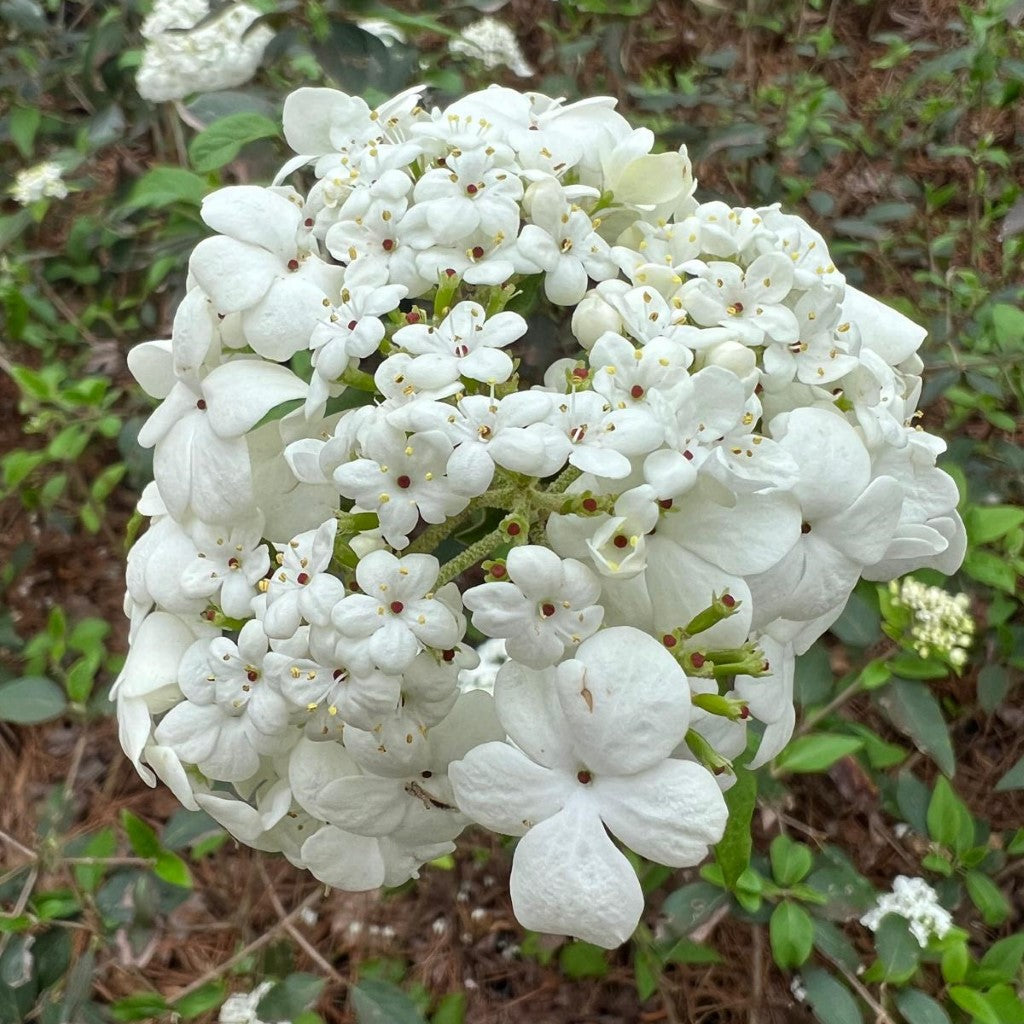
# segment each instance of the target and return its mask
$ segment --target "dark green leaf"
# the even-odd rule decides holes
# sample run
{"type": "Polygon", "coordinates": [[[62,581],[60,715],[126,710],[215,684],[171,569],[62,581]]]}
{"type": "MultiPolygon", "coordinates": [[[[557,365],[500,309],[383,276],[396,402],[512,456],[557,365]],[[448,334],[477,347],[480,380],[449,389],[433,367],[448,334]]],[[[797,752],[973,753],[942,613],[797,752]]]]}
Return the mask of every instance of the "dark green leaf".
{"type": "Polygon", "coordinates": [[[877,696],[877,700],[897,728],[910,737],[921,751],[931,756],[945,775],[952,777],[955,773],[956,764],[948,729],[937,700],[932,692],[921,682],[893,678],[889,685],[877,696]]]}
{"type": "Polygon", "coordinates": [[[453,992],[442,997],[430,1019],[430,1024],[465,1024],[467,998],[464,992],[453,992]]]}
{"type": "Polygon", "coordinates": [[[855,973],[861,966],[859,953],[842,931],[830,922],[819,918],[814,918],[814,945],[827,959],[855,973]]]}
{"type": "MultiPolygon", "coordinates": [[[[69,845],[67,852],[69,856],[78,856],[94,858],[105,858],[113,856],[116,852],[117,844],[116,837],[112,828],[106,828],[91,836],[84,842],[77,843],[73,848],[69,845]]],[[[73,869],[78,885],[87,892],[93,892],[99,885],[107,868],[102,864],[85,864],[83,865],[74,865],[73,869]]]]}
{"type": "Polygon", "coordinates": [[[31,160],[33,154],[34,140],[41,121],[41,113],[38,107],[16,107],[9,113],[9,123],[8,127],[11,139],[24,159],[31,160]]]}
{"type": "Polygon", "coordinates": [[[803,655],[797,659],[794,676],[794,697],[797,703],[804,707],[811,705],[826,703],[832,696],[835,678],[830,665],[828,651],[823,642],[818,641],[803,655]]]}
{"type": "Polygon", "coordinates": [[[49,988],[61,980],[71,966],[72,944],[70,932],[63,928],[53,928],[38,936],[32,948],[32,952],[36,967],[36,978],[41,989],[49,988]]]}
{"type": "Polygon", "coordinates": [[[1024,788],[1024,755],[1007,772],[996,784],[994,788],[996,792],[1001,792],[1020,789],[1024,788]]]}
{"type": "Polygon", "coordinates": [[[357,1024],[425,1024],[423,1016],[409,997],[400,989],[391,983],[374,979],[365,979],[351,989],[351,998],[357,1024]]]}
{"type": "Polygon", "coordinates": [[[671,893],[665,900],[661,910],[666,919],[666,927],[672,935],[686,935],[712,916],[718,908],[728,902],[729,896],[723,889],[704,881],[698,881],[685,885],[671,893]]]}
{"type": "Polygon", "coordinates": [[[1000,705],[1007,695],[1010,685],[1010,679],[1009,674],[1004,666],[990,663],[982,668],[978,676],[978,698],[983,709],[990,714],[1000,705]]]}
{"type": "Polygon", "coordinates": [[[299,972],[290,974],[280,982],[274,985],[260,1001],[257,1007],[256,1016],[260,1019],[268,1022],[289,1021],[306,1009],[317,999],[324,985],[324,980],[309,974],[299,972]]]}
{"type": "Polygon", "coordinates": [[[864,742],[859,738],[847,735],[819,732],[795,739],[777,756],[775,764],[779,772],[802,773],[812,773],[824,771],[840,759],[860,749],[864,742]]]}
{"type": "Polygon", "coordinates": [[[801,881],[811,869],[813,862],[812,854],[808,848],[784,835],[774,837],[769,850],[773,876],[776,883],[783,887],[789,887],[801,881]]]}
{"type": "Polygon", "coordinates": [[[911,772],[905,770],[897,775],[896,798],[899,810],[905,820],[917,831],[923,835],[927,835],[927,810],[931,797],[931,793],[927,785],[911,772]]]}
{"type": "Polygon", "coordinates": [[[189,146],[189,158],[195,170],[201,174],[219,169],[234,159],[246,143],[265,138],[275,137],[280,133],[277,124],[261,114],[245,112],[230,115],[215,122],[193,139],[189,146]]]}
{"type": "Polygon", "coordinates": [[[921,948],[919,942],[910,931],[908,923],[904,918],[894,914],[887,914],[882,919],[875,934],[875,944],[878,957],[883,967],[885,980],[900,984],[908,980],[915,972],[920,961],[921,948]]]}
{"type": "Polygon", "coordinates": [[[811,967],[802,972],[802,981],[806,994],[806,999],[817,1019],[823,1024],[863,1024],[863,1017],[856,1000],[847,988],[826,971],[816,967],[811,967]]]}
{"type": "Polygon", "coordinates": [[[60,716],[67,708],[67,699],[61,688],[50,679],[40,676],[26,676],[0,684],[0,720],[23,725],[29,725],[48,721],[60,716]]]}
{"type": "Polygon", "coordinates": [[[948,780],[941,775],[937,781],[928,808],[927,817],[928,833],[932,839],[958,854],[962,854],[974,844],[975,830],[973,818],[965,805],[955,794],[948,780]]]}
{"type": "Polygon", "coordinates": [[[121,822],[134,852],[139,856],[145,858],[157,858],[161,852],[162,848],[155,832],[152,828],[128,810],[123,810],[121,816],[121,822]]]}
{"type": "Polygon", "coordinates": [[[914,988],[908,988],[895,993],[896,1006],[909,1024],[950,1024],[950,1018],[942,1006],[929,996],[914,988]]]}
{"type": "Polygon", "coordinates": [[[830,628],[832,633],[849,646],[864,648],[876,642],[881,636],[880,615],[877,607],[859,592],[855,591],[851,595],[841,616],[830,628]]]}
{"type": "Polygon", "coordinates": [[[769,933],[771,949],[776,963],[780,968],[789,969],[801,966],[809,957],[813,946],[814,932],[813,922],[806,910],[801,906],[788,900],[784,900],[777,905],[772,913],[769,924],[769,933]]]}
{"type": "Polygon", "coordinates": [[[715,858],[722,871],[725,884],[730,889],[734,888],[738,879],[749,864],[752,841],[750,825],[757,796],[757,786],[756,777],[746,769],[736,768],[737,781],[725,794],[729,815],[723,837],[715,848],[715,858]]]}

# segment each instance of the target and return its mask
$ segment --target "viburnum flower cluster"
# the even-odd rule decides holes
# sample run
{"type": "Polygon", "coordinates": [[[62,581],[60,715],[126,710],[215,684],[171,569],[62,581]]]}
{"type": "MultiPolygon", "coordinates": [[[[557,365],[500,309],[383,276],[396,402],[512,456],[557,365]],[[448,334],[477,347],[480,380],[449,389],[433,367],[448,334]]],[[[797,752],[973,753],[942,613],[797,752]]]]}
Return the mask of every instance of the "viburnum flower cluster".
{"type": "Polygon", "coordinates": [[[698,864],[722,835],[733,760],[749,752],[754,768],[776,756],[793,732],[793,661],[838,617],[857,579],[887,580],[923,565],[952,572],[965,551],[955,485],[934,463],[944,445],[913,424],[920,388],[919,327],[845,283],[819,233],[790,213],[698,201],[686,151],[654,153],[652,133],[630,127],[607,98],[571,103],[496,86],[435,110],[413,89],[377,106],[329,89],[300,89],[285,101],[284,134],[295,154],[273,187],[227,186],[206,198],[201,215],[214,234],[197,245],[170,339],[138,345],[128,361],[142,387],[161,402],[138,437],[154,454],[154,479],[138,505],[150,525],[129,553],[126,602],[132,645],[115,689],[123,747],[147,782],[163,779],[187,808],[205,810],[245,844],[282,854],[327,884],[354,891],[401,883],[446,852],[471,821],[518,838],[510,880],[514,910],[524,926],[613,946],[630,937],[644,909],[640,883],[623,849],[673,868],[698,864]],[[313,181],[307,192],[285,183],[301,170],[313,181]],[[476,673],[478,644],[496,668],[476,673]]]}

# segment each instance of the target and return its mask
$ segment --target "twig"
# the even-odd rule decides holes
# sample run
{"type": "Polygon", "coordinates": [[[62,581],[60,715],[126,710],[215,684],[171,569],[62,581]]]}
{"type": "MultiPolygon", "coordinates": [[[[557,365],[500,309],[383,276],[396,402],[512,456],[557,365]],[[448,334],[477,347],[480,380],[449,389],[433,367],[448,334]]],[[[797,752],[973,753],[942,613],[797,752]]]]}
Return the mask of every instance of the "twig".
{"type": "Polygon", "coordinates": [[[174,997],[174,1001],[179,1001],[219,977],[259,949],[273,941],[286,926],[297,917],[308,907],[320,898],[321,890],[317,888],[307,895],[302,902],[277,923],[230,958],[204,974],[182,990],[174,997]]]}
{"type": "Polygon", "coordinates": [[[876,1013],[876,1024],[896,1024],[896,1022],[874,997],[858,978],[841,963],[822,950],[819,950],[844,977],[849,984],[865,1002],[876,1013]]]}
{"type": "Polygon", "coordinates": [[[346,979],[336,971],[333,967],[292,924],[278,896],[262,860],[258,860],[257,865],[260,875],[266,886],[266,890],[272,905],[286,931],[307,955],[316,964],[337,983],[344,984],[346,979]]]}
{"type": "Polygon", "coordinates": [[[760,1024],[761,1020],[760,1010],[763,997],[763,932],[761,926],[753,926],[752,931],[753,946],[752,953],[752,998],[748,1018],[749,1024],[760,1024]]]}
{"type": "MultiPolygon", "coordinates": [[[[38,877],[39,871],[38,866],[33,866],[30,871],[12,911],[11,916],[18,917],[24,910],[38,877]]],[[[5,932],[0,938],[0,956],[4,952],[13,932],[5,932]]]]}
{"type": "MultiPolygon", "coordinates": [[[[12,846],[29,858],[34,862],[37,858],[37,854],[12,836],[0,829],[0,840],[12,846]]],[[[20,870],[20,866],[19,868],[15,870],[20,870]]]]}

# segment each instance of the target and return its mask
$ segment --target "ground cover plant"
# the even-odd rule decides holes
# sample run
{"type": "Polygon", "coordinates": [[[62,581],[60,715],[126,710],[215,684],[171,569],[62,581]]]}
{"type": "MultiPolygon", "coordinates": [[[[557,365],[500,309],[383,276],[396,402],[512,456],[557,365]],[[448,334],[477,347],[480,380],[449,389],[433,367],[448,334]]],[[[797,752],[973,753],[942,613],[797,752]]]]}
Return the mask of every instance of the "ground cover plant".
{"type": "MultiPolygon", "coordinates": [[[[166,73],[183,44],[173,24],[145,23],[148,7],[4,3],[5,164],[12,187],[2,216],[3,395],[13,413],[3,424],[4,543],[0,777],[11,782],[2,811],[0,1019],[247,1019],[280,1020],[789,1020],[1020,1020],[1021,932],[1020,560],[1024,537],[1020,504],[1021,192],[1021,29],[1014,5],[922,7],[778,5],[737,11],[677,4],[553,4],[546,0],[491,12],[512,34],[476,25],[483,13],[466,6],[396,5],[395,10],[278,3],[229,54],[254,81],[211,81],[207,94],[166,73]],[[364,93],[372,104],[413,83],[429,83],[440,104],[494,80],[569,98],[613,94],[632,123],[649,123],[670,150],[685,142],[704,190],[733,205],[787,204],[822,231],[846,279],[926,326],[923,425],[951,441],[943,466],[956,478],[970,547],[954,581],[926,572],[893,585],[860,584],[841,616],[798,664],[794,687],[799,713],[794,739],[757,778],[744,775],[729,793],[735,820],[705,866],[681,871],[634,860],[648,906],[629,944],[617,952],[522,931],[504,895],[512,847],[476,833],[468,849],[427,866],[417,888],[330,897],[285,862],[240,849],[214,821],[138,784],[120,756],[107,693],[127,650],[121,620],[123,532],[152,468],[134,440],[151,409],[124,368],[132,344],[169,333],[188,253],[205,234],[199,204],[219,187],[267,180],[286,154],[278,125],[285,94],[304,84],[364,93]]],[[[200,20],[203,5],[180,5],[179,16],[200,20]]]]}

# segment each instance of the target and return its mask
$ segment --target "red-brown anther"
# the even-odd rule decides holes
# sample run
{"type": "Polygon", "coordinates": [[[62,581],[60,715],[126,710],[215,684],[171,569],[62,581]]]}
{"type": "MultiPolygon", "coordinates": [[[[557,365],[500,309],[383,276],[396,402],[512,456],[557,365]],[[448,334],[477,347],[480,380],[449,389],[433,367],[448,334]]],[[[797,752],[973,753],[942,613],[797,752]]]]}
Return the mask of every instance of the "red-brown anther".
{"type": "Polygon", "coordinates": [[[232,569],[236,569],[240,567],[240,563],[239,559],[235,557],[230,557],[227,563],[228,567],[232,569]]]}
{"type": "Polygon", "coordinates": [[[587,498],[582,501],[582,508],[586,511],[592,513],[598,511],[598,503],[596,499],[592,498],[587,498]]]}
{"type": "Polygon", "coordinates": [[[674,503],[672,498],[659,500],[657,503],[660,508],[664,510],[672,509],[674,503]]]}
{"type": "Polygon", "coordinates": [[[767,672],[771,671],[771,666],[769,660],[764,660],[762,667],[762,671],[767,672]]]}
{"type": "Polygon", "coordinates": [[[478,260],[483,258],[485,251],[483,247],[478,245],[472,248],[472,254],[473,258],[478,260]]]}
{"type": "Polygon", "coordinates": [[[621,534],[615,536],[613,539],[613,543],[615,547],[621,549],[626,547],[629,543],[628,538],[621,534]]]}
{"type": "Polygon", "coordinates": [[[670,649],[676,646],[677,642],[677,638],[671,634],[667,634],[662,637],[662,642],[665,647],[670,649]]]}
{"type": "Polygon", "coordinates": [[[399,614],[404,611],[404,604],[400,601],[391,601],[389,607],[393,614],[399,614]]]}
{"type": "Polygon", "coordinates": [[[588,376],[588,372],[585,368],[577,367],[572,372],[572,376],[578,379],[582,380],[586,380],[588,376]]]}
{"type": "Polygon", "coordinates": [[[445,275],[449,278],[456,276],[457,272],[454,268],[447,268],[445,271],[445,275]]]}
{"type": "Polygon", "coordinates": [[[314,222],[313,218],[306,218],[304,222],[305,227],[310,228],[314,227],[314,222]]]}
{"type": "Polygon", "coordinates": [[[698,652],[693,652],[690,656],[690,661],[693,666],[698,669],[702,667],[705,664],[706,660],[704,656],[698,652]]]}
{"type": "Polygon", "coordinates": [[[304,585],[308,583],[310,579],[310,575],[305,572],[300,572],[296,578],[297,582],[301,585],[304,585]]]}
{"type": "Polygon", "coordinates": [[[638,400],[644,396],[645,392],[644,388],[638,384],[634,384],[629,391],[632,398],[638,400]]]}
{"type": "Polygon", "coordinates": [[[288,261],[287,266],[289,270],[294,271],[299,270],[299,260],[293,258],[288,261]]]}
{"type": "Polygon", "coordinates": [[[359,323],[355,320],[351,320],[346,327],[350,330],[355,330],[359,323]]]}
{"type": "Polygon", "coordinates": [[[442,652],[442,661],[449,662],[453,661],[456,653],[454,649],[449,649],[442,652]]]}
{"type": "Polygon", "coordinates": [[[466,186],[466,192],[471,195],[475,195],[479,190],[476,185],[472,183],[466,186]]]}
{"type": "Polygon", "coordinates": [[[506,531],[509,536],[517,536],[521,534],[522,530],[521,525],[517,522],[512,522],[507,525],[506,531]]]}
{"type": "Polygon", "coordinates": [[[741,720],[747,720],[750,716],[750,710],[748,706],[745,705],[741,708],[739,716],[741,720]]]}
{"type": "Polygon", "coordinates": [[[721,601],[723,605],[728,608],[731,608],[735,606],[736,602],[735,598],[730,594],[726,593],[722,595],[721,601]]]}
{"type": "Polygon", "coordinates": [[[196,403],[196,407],[202,411],[205,411],[207,408],[207,402],[203,399],[199,399],[196,403]]]}
{"type": "Polygon", "coordinates": [[[429,770],[423,770],[420,774],[423,779],[428,779],[432,778],[433,773],[429,770]]]}
{"type": "Polygon", "coordinates": [[[507,570],[505,566],[500,564],[492,566],[489,571],[490,575],[496,579],[503,579],[507,574],[507,570]]]}
{"type": "Polygon", "coordinates": [[[405,489],[411,486],[411,478],[405,474],[399,476],[396,480],[396,484],[401,488],[405,489]]]}
{"type": "Polygon", "coordinates": [[[682,454],[688,461],[692,461],[694,457],[693,453],[686,449],[682,454]]]}
{"type": "Polygon", "coordinates": [[[341,668],[335,670],[332,674],[332,678],[336,681],[345,677],[347,673],[341,668]]]}
{"type": "Polygon", "coordinates": [[[545,618],[549,618],[556,613],[556,608],[554,604],[548,603],[544,603],[541,607],[541,613],[545,618]]]}
{"type": "Polygon", "coordinates": [[[203,611],[202,617],[208,621],[214,621],[216,617],[216,613],[214,609],[210,608],[203,611]]]}
{"type": "Polygon", "coordinates": [[[382,241],[382,247],[385,251],[389,252],[393,250],[395,243],[393,239],[387,238],[382,241]]]}
{"type": "Polygon", "coordinates": [[[412,312],[407,313],[405,317],[406,323],[411,324],[415,324],[421,322],[421,317],[419,313],[415,311],[410,311],[412,312]]]}
{"type": "Polygon", "coordinates": [[[259,673],[254,670],[249,670],[246,674],[246,678],[251,682],[257,681],[259,677],[259,673]]]}
{"type": "Polygon", "coordinates": [[[466,358],[469,354],[469,347],[463,343],[455,347],[454,351],[454,355],[459,358],[466,358]]]}
{"type": "Polygon", "coordinates": [[[584,785],[589,784],[592,780],[592,773],[586,770],[580,770],[577,774],[577,778],[578,782],[584,785]]]}
{"type": "Polygon", "coordinates": [[[801,525],[801,534],[805,535],[811,532],[812,526],[808,523],[804,521],[801,525]]]}

